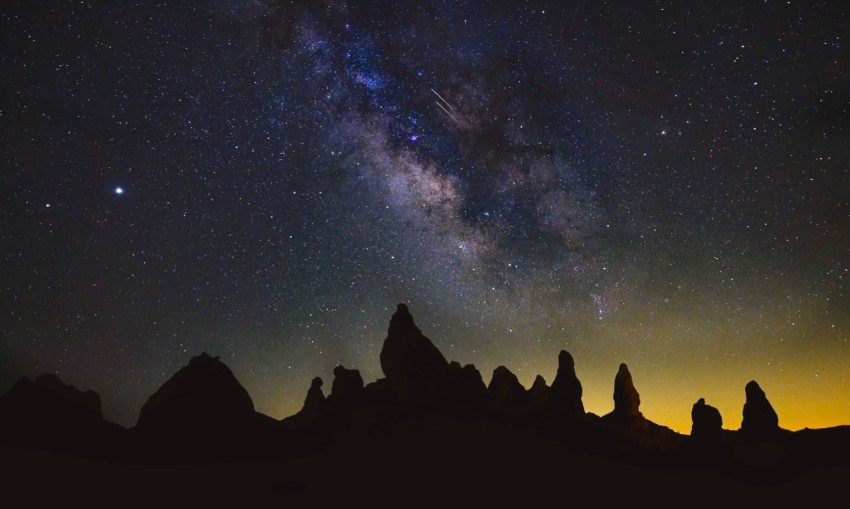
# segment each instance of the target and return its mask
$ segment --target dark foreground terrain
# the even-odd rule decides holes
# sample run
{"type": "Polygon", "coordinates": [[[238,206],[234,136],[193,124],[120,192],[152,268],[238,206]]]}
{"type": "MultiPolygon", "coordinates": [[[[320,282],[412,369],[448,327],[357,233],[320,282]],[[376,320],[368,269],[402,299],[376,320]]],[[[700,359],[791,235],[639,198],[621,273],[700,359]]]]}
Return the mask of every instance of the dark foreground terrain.
{"type": "Polygon", "coordinates": [[[205,503],[251,504],[258,502],[290,503],[302,506],[365,502],[381,506],[455,506],[463,504],[547,504],[643,502],[666,506],[766,504],[825,506],[843,499],[850,473],[850,426],[792,432],[779,427],[777,416],[757,382],[748,383],[741,430],[723,430],[720,413],[701,399],[693,405],[693,432],[685,436],[648,420],[639,412],[640,398],[625,364],[621,365],[614,382],[614,410],[602,417],[583,411],[582,391],[570,353],[560,352],[558,373],[550,386],[540,377],[529,390],[505,367],[496,368],[488,386],[474,366],[449,362],[415,324],[405,304],[393,315],[381,354],[384,378],[365,386],[358,370],[336,367],[330,393],[326,398],[321,378],[314,379],[300,413],[280,421],[255,412],[251,398],[223,362],[205,354],[195,357],[148,399],[135,426],[128,430],[102,419],[98,394],[79,391],[51,375],[21,380],[0,399],[0,467],[3,473],[0,500],[34,507],[79,502],[94,505],[205,503]]]}
{"type": "Polygon", "coordinates": [[[129,464],[87,459],[65,454],[6,448],[0,452],[4,501],[27,501],[27,506],[36,507],[79,501],[94,505],[137,503],[250,503],[263,502],[295,503],[297,508],[315,504],[370,502],[380,506],[454,506],[471,503],[531,504],[640,502],[645,501],[664,506],[766,504],[784,506],[828,507],[843,497],[850,474],[848,467],[815,468],[789,479],[757,483],[744,482],[716,469],[659,469],[634,466],[614,459],[574,451],[560,443],[534,437],[512,437],[507,440],[501,432],[453,431],[454,441],[446,441],[442,436],[413,431],[375,441],[343,442],[317,454],[265,462],[233,462],[194,464],[129,464]]]}

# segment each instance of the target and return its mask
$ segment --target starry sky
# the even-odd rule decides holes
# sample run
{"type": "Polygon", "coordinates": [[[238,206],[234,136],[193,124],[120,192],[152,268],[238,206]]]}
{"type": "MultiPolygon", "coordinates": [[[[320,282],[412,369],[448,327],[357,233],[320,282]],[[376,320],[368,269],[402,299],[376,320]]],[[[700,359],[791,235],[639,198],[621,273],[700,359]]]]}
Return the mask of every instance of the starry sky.
{"type": "Polygon", "coordinates": [[[106,419],[132,426],[145,399],[191,357],[205,351],[222,357],[264,413],[280,419],[299,411],[313,375],[330,381],[336,364],[359,369],[367,383],[382,377],[378,357],[395,304],[406,301],[418,325],[449,359],[477,365],[486,383],[498,365],[507,365],[527,387],[538,373],[551,383],[561,348],[573,354],[587,410],[601,415],[613,409],[613,380],[620,362],[629,364],[646,418],[689,433],[691,405],[701,397],[721,411],[726,428],[739,428],[746,382],[757,379],[788,429],[850,424],[850,10],[843,2],[477,1],[11,1],[0,3],[0,388],[4,393],[18,377],[55,371],[65,382],[100,392],[106,419]]]}

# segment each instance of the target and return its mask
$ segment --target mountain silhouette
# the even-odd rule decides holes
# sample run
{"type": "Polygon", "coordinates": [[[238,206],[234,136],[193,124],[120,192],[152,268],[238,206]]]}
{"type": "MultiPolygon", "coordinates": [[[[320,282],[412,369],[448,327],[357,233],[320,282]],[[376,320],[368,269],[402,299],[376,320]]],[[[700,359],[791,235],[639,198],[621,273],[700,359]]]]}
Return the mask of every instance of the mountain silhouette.
{"type": "Polygon", "coordinates": [[[271,431],[274,420],[255,411],[252,399],[227,366],[217,357],[213,357],[204,352],[193,358],[162,385],[142,407],[134,430],[145,454],[174,455],[181,458],[201,457],[211,459],[217,458],[252,457],[258,454],[262,438],[271,431]]]}
{"type": "Polygon", "coordinates": [[[250,395],[220,358],[201,353],[176,372],[143,404],[136,425],[128,430],[102,419],[99,394],[64,384],[54,374],[19,380],[0,400],[0,444],[22,461],[30,461],[25,451],[50,451],[130,464],[261,464],[292,465],[291,477],[267,485],[273,493],[292,497],[307,493],[337,493],[340,486],[355,491],[374,482],[376,491],[407,493],[441,471],[458,477],[440,477],[443,488],[493,487],[493,481],[536,486],[539,478],[517,474],[518,463],[535,464],[536,476],[548,476],[548,468],[569,469],[576,479],[590,472],[619,472],[623,480],[675,472],[691,472],[694,480],[709,472],[745,485],[770,485],[796,479],[808,473],[850,469],[850,426],[793,432],[780,428],[778,416],[755,380],[746,385],[741,430],[725,430],[719,411],[700,398],[691,409],[693,425],[690,436],[679,434],[646,418],[640,410],[641,399],[628,365],[621,363],[614,378],[613,411],[600,417],[585,411],[574,357],[566,351],[559,352],[557,373],[550,387],[539,374],[527,390],[506,365],[495,368],[487,386],[475,366],[448,360],[416,325],[408,307],[400,303],[392,316],[379,358],[385,376],[366,385],[358,369],[335,366],[329,395],[325,396],[323,379],[316,375],[306,392],[303,408],[296,414],[279,421],[257,412],[250,395]],[[310,475],[296,465],[330,465],[330,473],[310,475]],[[321,479],[336,487],[327,492],[321,479]]]}
{"type": "Polygon", "coordinates": [[[105,455],[121,439],[124,429],[117,425],[103,420],[100,397],[94,390],[82,391],[71,385],[64,384],[56,374],[44,374],[33,380],[22,378],[0,399],[0,444],[70,452],[88,455],[105,455]]]}

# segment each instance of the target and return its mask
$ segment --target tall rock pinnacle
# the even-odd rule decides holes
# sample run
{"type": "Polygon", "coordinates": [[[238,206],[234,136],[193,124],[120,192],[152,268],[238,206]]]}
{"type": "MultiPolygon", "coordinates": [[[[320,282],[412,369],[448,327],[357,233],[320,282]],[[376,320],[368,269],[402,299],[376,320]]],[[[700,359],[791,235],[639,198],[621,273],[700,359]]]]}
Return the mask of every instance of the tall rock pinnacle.
{"type": "Polygon", "coordinates": [[[556,376],[549,391],[549,397],[548,401],[550,410],[558,417],[570,420],[578,418],[584,415],[584,409],[582,401],[582,386],[575,372],[574,358],[566,351],[562,350],[559,354],[558,361],[559,365],[556,376]]]}
{"type": "Polygon", "coordinates": [[[743,409],[743,418],[741,430],[750,435],[765,435],[779,430],[778,417],[775,411],[767,398],[765,393],[756,381],[751,381],[745,386],[746,400],[743,409]]]}
{"type": "Polygon", "coordinates": [[[439,379],[444,377],[448,368],[448,362],[442,354],[415,324],[406,304],[398,304],[397,309],[391,319],[388,331],[388,335],[384,342],[380,355],[380,361],[382,369],[387,379],[402,382],[426,382],[430,379],[439,379]]]}
{"type": "Polygon", "coordinates": [[[322,390],[323,380],[319,377],[315,377],[312,381],[303,405],[301,412],[308,414],[317,414],[321,413],[325,405],[326,399],[322,390]]]}
{"type": "Polygon", "coordinates": [[[639,394],[634,386],[631,375],[626,364],[621,362],[615,379],[613,399],[615,404],[613,414],[620,417],[630,417],[643,415],[639,412],[640,401],[639,394]]]}

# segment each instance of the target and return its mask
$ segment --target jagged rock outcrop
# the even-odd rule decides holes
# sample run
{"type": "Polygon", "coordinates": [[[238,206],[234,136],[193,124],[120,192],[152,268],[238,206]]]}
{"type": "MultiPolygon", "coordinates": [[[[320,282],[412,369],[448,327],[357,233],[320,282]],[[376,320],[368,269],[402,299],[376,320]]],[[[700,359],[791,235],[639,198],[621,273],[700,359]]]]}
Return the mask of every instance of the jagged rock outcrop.
{"type": "Polygon", "coordinates": [[[370,401],[385,401],[390,398],[413,409],[442,411],[451,413],[476,414],[487,410],[487,390],[479,371],[471,364],[461,366],[456,360],[449,364],[443,355],[415,324],[406,304],[401,303],[391,318],[387,336],[380,354],[381,367],[387,377],[367,387],[370,401]]]}
{"type": "Polygon", "coordinates": [[[364,389],[364,383],[359,370],[353,369],[348,369],[340,365],[334,369],[334,379],[331,394],[328,399],[328,404],[337,406],[344,405],[350,405],[357,401],[364,389]]]}
{"type": "Polygon", "coordinates": [[[567,352],[563,350],[559,353],[558,362],[558,369],[554,380],[548,392],[548,405],[551,413],[558,419],[571,421],[579,419],[585,415],[582,399],[582,386],[575,373],[575,366],[573,357],[567,352]]]}
{"type": "Polygon", "coordinates": [[[303,407],[300,413],[308,415],[317,415],[322,413],[325,408],[326,399],[321,388],[323,385],[323,380],[319,377],[315,377],[312,381],[306,397],[304,403],[303,407]]]}
{"type": "Polygon", "coordinates": [[[485,412],[488,404],[487,393],[487,388],[479,371],[473,364],[460,365],[457,361],[452,361],[449,366],[448,374],[445,382],[444,391],[441,397],[442,401],[438,406],[457,414],[480,414],[485,412]]]}
{"type": "Polygon", "coordinates": [[[693,405],[691,414],[692,418],[692,427],[690,435],[693,439],[701,441],[715,441],[720,438],[722,431],[722,418],[718,409],[712,406],[706,404],[704,398],[701,398],[693,405]]]}
{"type": "Polygon", "coordinates": [[[541,375],[537,375],[532,385],[527,391],[530,408],[536,411],[542,411],[548,406],[550,388],[547,384],[545,379],[541,375]]]}
{"type": "Polygon", "coordinates": [[[441,352],[420,330],[415,324],[406,304],[397,304],[397,309],[391,318],[387,337],[384,342],[380,355],[380,361],[381,367],[387,379],[402,385],[413,385],[426,384],[433,380],[445,377],[449,364],[441,352]]]}
{"type": "Polygon", "coordinates": [[[517,377],[505,366],[499,366],[494,371],[489,385],[487,389],[491,407],[496,413],[513,413],[523,409],[528,405],[529,397],[526,390],[519,381],[517,377]]]}
{"type": "Polygon", "coordinates": [[[608,414],[601,417],[602,428],[609,436],[606,442],[601,446],[611,448],[618,453],[624,453],[628,454],[653,451],[651,453],[668,452],[677,450],[683,442],[683,436],[664,426],[659,425],[644,417],[639,409],[640,403],[640,397],[633,383],[632,377],[626,364],[622,363],[619,367],[614,383],[614,409],[608,414]]]}
{"type": "Polygon", "coordinates": [[[81,391],[72,385],[64,384],[56,374],[45,374],[38,377],[33,381],[28,378],[21,378],[7,394],[0,398],[0,414],[7,416],[15,415],[29,419],[49,420],[56,419],[66,422],[70,421],[81,422],[102,420],[102,416],[100,396],[92,390],[81,391]]]}
{"type": "Polygon", "coordinates": [[[139,431],[198,435],[208,431],[227,431],[240,430],[252,424],[256,418],[253,402],[247,392],[235,377],[229,368],[216,357],[204,353],[192,359],[151,396],[141,409],[137,425],[139,431]]]}
{"type": "Polygon", "coordinates": [[[398,304],[397,309],[391,318],[387,336],[380,354],[380,362],[386,378],[369,389],[374,394],[381,394],[387,391],[397,400],[421,409],[448,411],[452,413],[477,413],[485,410],[487,403],[486,387],[477,369],[471,364],[462,367],[457,361],[450,364],[432,342],[417,328],[406,304],[398,304]]]}
{"type": "Polygon", "coordinates": [[[743,409],[743,418],[741,426],[741,430],[746,434],[750,436],[765,436],[779,431],[778,416],[767,398],[765,393],[756,381],[751,381],[745,386],[746,400],[743,409]]]}
{"type": "Polygon", "coordinates": [[[100,397],[94,390],[82,391],[71,385],[65,384],[55,374],[44,374],[33,380],[22,378],[0,399],[0,444],[50,449],[85,454],[104,452],[108,455],[115,450],[114,446],[126,430],[115,424],[103,420],[100,397]]]}
{"type": "Polygon", "coordinates": [[[613,414],[619,417],[634,417],[643,416],[639,410],[640,402],[639,392],[634,387],[631,375],[626,364],[621,362],[615,379],[613,399],[615,403],[613,414]]]}

